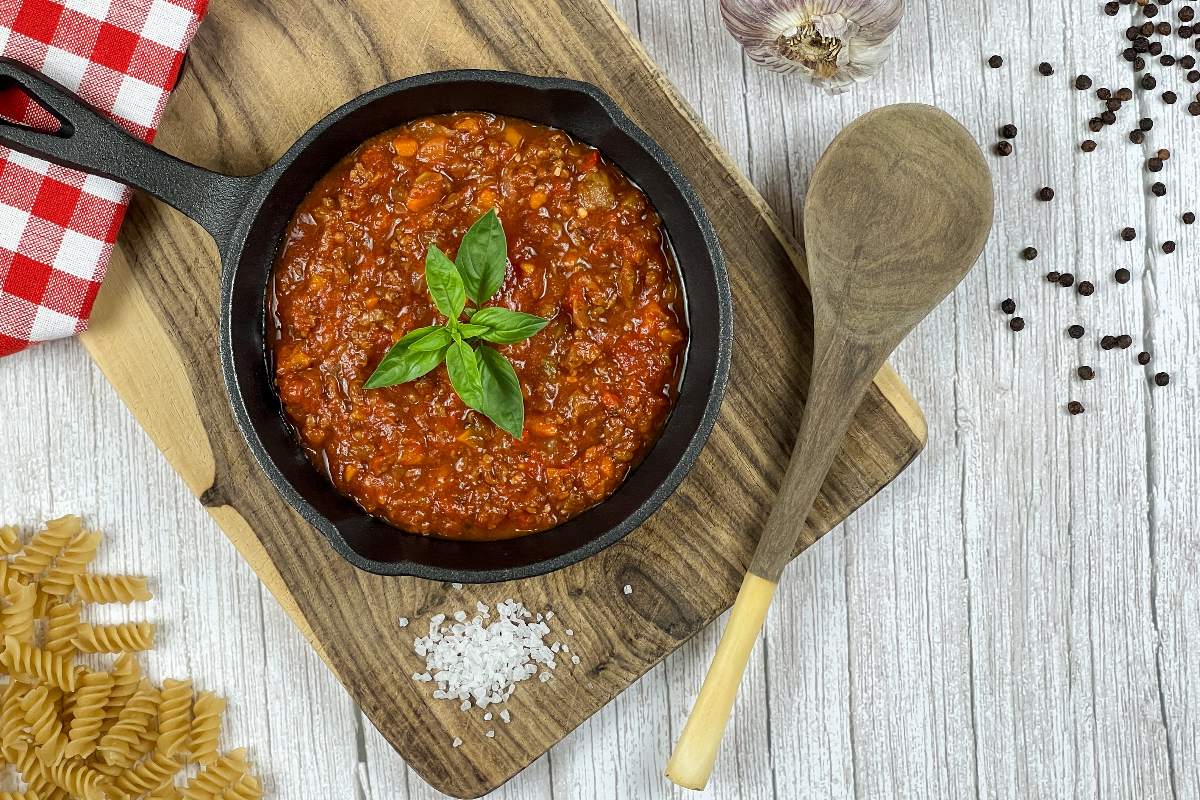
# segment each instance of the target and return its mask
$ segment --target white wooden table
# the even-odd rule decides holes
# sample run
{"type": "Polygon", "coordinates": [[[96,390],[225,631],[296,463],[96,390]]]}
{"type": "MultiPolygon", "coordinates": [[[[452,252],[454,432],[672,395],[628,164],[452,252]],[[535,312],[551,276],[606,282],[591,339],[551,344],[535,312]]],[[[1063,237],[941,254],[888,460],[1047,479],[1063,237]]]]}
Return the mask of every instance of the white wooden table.
{"type": "MultiPolygon", "coordinates": [[[[1200,448],[1195,354],[1200,334],[1199,230],[1178,223],[1183,209],[1200,210],[1200,123],[1149,93],[1127,108],[1092,155],[1078,152],[1086,119],[1099,111],[1094,95],[1066,88],[1075,72],[1087,71],[1100,86],[1134,85],[1129,67],[1114,57],[1129,16],[1102,17],[1099,1],[1031,4],[911,0],[894,58],[875,83],[834,99],[747,64],[720,24],[716,0],[617,0],[619,12],[789,227],[797,224],[811,164],[838,129],[868,108],[896,101],[934,102],[958,116],[988,146],[1006,121],[1020,127],[1013,158],[989,157],[997,176],[997,227],[980,266],[900,350],[893,361],[929,416],[930,446],[905,475],[792,566],[746,679],[725,749],[706,796],[715,798],[984,797],[995,798],[1200,797],[1200,448]],[[1160,145],[1175,152],[1162,176],[1172,192],[1161,200],[1147,195],[1143,159],[1160,145]],[[1087,300],[1038,278],[1049,269],[1072,272],[1098,286],[1087,300]],[[996,306],[1012,296],[1029,327],[1012,335],[996,306]],[[1158,121],[1145,146],[1132,146],[1123,135],[1145,114],[1158,121]],[[1128,351],[1099,352],[1097,336],[1129,332],[1136,342],[1128,351]],[[1173,372],[1166,390],[1147,382],[1155,367],[1173,372]],[[1073,373],[1084,362],[1096,367],[1098,379],[1085,385],[1073,373]],[[1133,282],[1120,288],[1110,278],[1118,265],[1133,270],[1133,282]],[[1057,189],[1052,204],[1032,198],[1042,184],[1057,189]],[[1074,321],[1089,329],[1079,342],[1062,333],[1074,321]],[[1148,370],[1132,363],[1143,347],[1155,354],[1148,370]],[[1127,224],[1142,235],[1129,245],[1115,236],[1127,224]],[[1174,257],[1155,250],[1168,237],[1181,242],[1174,257]],[[1080,418],[1063,411],[1070,398],[1088,405],[1080,418]],[[1042,252],[1032,265],[1017,256],[1027,244],[1042,252]],[[983,64],[993,51],[1006,57],[1002,71],[983,64]],[[1036,75],[1041,60],[1055,64],[1054,78],[1036,75]]],[[[110,535],[100,565],[155,575],[162,646],[149,659],[157,676],[183,672],[231,698],[230,743],[249,743],[272,796],[281,800],[426,798],[434,794],[383,743],[131,418],[76,341],[46,345],[0,362],[0,518],[30,523],[77,510],[110,535]]],[[[716,644],[714,627],[684,647],[494,796],[532,799],[672,797],[660,772],[716,644]]],[[[1151,69],[1189,98],[1180,69],[1151,69]]]]}

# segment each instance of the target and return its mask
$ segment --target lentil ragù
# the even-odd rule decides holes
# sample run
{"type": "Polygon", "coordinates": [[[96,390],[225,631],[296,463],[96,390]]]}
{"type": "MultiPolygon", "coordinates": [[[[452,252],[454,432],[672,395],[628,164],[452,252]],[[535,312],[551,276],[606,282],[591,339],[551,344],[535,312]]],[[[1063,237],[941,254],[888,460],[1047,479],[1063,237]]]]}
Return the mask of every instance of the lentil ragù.
{"type": "Polygon", "coordinates": [[[314,465],[364,509],[409,532],[463,539],[500,539],[553,527],[608,497],[653,445],[674,402],[687,337],[679,278],[659,218],[643,193],[594,149],[555,129],[484,113],[467,112],[418,119],[366,141],[318,182],[299,207],[286,232],[269,293],[275,328],[272,344],[278,389],[286,412],[314,465]],[[492,303],[549,318],[547,328],[527,340],[501,348],[516,369],[526,401],[524,438],[515,439],[463,404],[441,366],[413,382],[365,392],[363,383],[392,344],[411,329],[442,321],[431,301],[424,280],[424,252],[434,243],[452,256],[471,223],[495,207],[507,233],[509,263],[505,280],[492,303]]]}

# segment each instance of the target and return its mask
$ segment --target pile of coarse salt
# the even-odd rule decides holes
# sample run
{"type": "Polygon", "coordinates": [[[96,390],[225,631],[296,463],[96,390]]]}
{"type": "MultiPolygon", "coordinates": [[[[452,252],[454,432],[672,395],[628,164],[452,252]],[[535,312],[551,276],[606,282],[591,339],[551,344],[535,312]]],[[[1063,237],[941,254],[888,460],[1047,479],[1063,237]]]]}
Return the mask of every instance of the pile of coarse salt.
{"type": "MultiPolygon", "coordinates": [[[[506,702],[514,692],[517,684],[537,674],[542,683],[550,680],[557,664],[555,658],[559,652],[569,652],[569,648],[557,642],[548,645],[545,639],[551,632],[547,623],[553,616],[552,612],[534,615],[521,603],[509,599],[497,604],[494,619],[489,607],[480,601],[476,605],[476,613],[470,618],[461,610],[454,613],[449,624],[445,614],[435,614],[429,621],[428,635],[414,639],[414,652],[425,659],[427,672],[413,674],[412,679],[421,682],[436,682],[433,698],[459,701],[461,711],[468,711],[473,705],[480,708],[506,702]]],[[[505,710],[499,714],[508,723],[509,713],[505,710]]]]}

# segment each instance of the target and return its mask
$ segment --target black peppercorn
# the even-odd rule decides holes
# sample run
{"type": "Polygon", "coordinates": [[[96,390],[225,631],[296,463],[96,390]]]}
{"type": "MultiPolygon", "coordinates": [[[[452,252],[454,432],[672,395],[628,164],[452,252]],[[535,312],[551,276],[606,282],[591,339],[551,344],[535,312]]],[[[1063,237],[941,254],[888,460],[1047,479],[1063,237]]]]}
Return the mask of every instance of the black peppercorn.
{"type": "Polygon", "coordinates": [[[1007,157],[1014,151],[1011,143],[1007,141],[1000,141],[994,147],[996,154],[1002,157],[1007,157]]]}
{"type": "Polygon", "coordinates": [[[1170,104],[1174,104],[1178,101],[1178,96],[1175,92],[1171,91],[1167,91],[1162,94],[1162,98],[1165,103],[1170,104]]]}
{"type": "Polygon", "coordinates": [[[1140,82],[1141,87],[1146,90],[1153,90],[1157,85],[1157,79],[1152,75],[1144,75],[1140,82]]]}
{"type": "Polygon", "coordinates": [[[1127,242],[1134,241],[1136,238],[1136,230],[1132,227],[1125,227],[1120,232],[1120,238],[1127,242]]]}
{"type": "Polygon", "coordinates": [[[1038,66],[1038,72],[1043,76],[1050,76],[1054,74],[1054,70],[1051,64],[1047,62],[1041,62],[1038,66]]]}
{"type": "Polygon", "coordinates": [[[1188,109],[1189,113],[1193,116],[1200,116],[1200,101],[1196,101],[1189,104],[1188,109]]]}
{"type": "Polygon", "coordinates": [[[1075,324],[1068,326],[1067,332],[1070,337],[1074,339],[1080,339],[1085,334],[1085,330],[1082,325],[1075,324]]]}
{"type": "Polygon", "coordinates": [[[1067,403],[1067,411],[1073,416],[1083,414],[1085,410],[1085,408],[1081,402],[1073,400],[1067,403]]]}
{"type": "Polygon", "coordinates": [[[1013,317],[1009,322],[1009,326],[1012,331],[1018,332],[1024,329],[1025,325],[1025,321],[1020,317],[1013,317]]]}
{"type": "Polygon", "coordinates": [[[1155,155],[1147,159],[1146,165],[1149,172],[1156,173],[1161,171],[1164,167],[1163,161],[1155,155]]]}
{"type": "Polygon", "coordinates": [[[1160,387],[1166,387],[1170,382],[1170,375],[1165,372],[1159,372],[1154,375],[1154,383],[1160,387]]]}
{"type": "Polygon", "coordinates": [[[1094,117],[1089,120],[1088,125],[1089,130],[1094,133],[1100,132],[1104,126],[1104,122],[1098,117],[1094,117]]]}
{"type": "Polygon", "coordinates": [[[1127,284],[1131,278],[1131,274],[1129,270],[1125,268],[1118,268],[1114,274],[1114,280],[1119,284],[1127,284]]]}
{"type": "Polygon", "coordinates": [[[1110,89],[1102,87],[1096,90],[1096,95],[1101,101],[1106,101],[1113,96],[1110,89]]]}
{"type": "Polygon", "coordinates": [[[1157,16],[1159,10],[1157,6],[1151,5],[1147,5],[1142,8],[1142,13],[1147,17],[1153,17],[1157,16]]]}
{"type": "Polygon", "coordinates": [[[1017,135],[1018,130],[1016,126],[1010,123],[1003,125],[1000,129],[1000,135],[1005,139],[1014,139],[1017,135]]]}
{"type": "Polygon", "coordinates": [[[1122,57],[1127,61],[1131,63],[1138,59],[1137,52],[1131,47],[1127,47],[1122,52],[1122,57]]]}
{"type": "Polygon", "coordinates": [[[1080,379],[1086,381],[1094,380],[1095,372],[1092,367],[1085,365],[1077,368],[1077,374],[1080,379]]]}
{"type": "Polygon", "coordinates": [[[1016,306],[1015,301],[1010,298],[1002,301],[1000,307],[1003,312],[1007,314],[1011,314],[1015,312],[1016,306]]]}
{"type": "Polygon", "coordinates": [[[1122,349],[1128,349],[1132,344],[1133,340],[1131,336],[1127,334],[1122,334],[1116,337],[1116,345],[1122,349]]]}
{"type": "Polygon", "coordinates": [[[1071,273],[1062,273],[1059,277],[1058,282],[1059,286],[1066,288],[1074,284],[1074,275],[1071,273]]]}
{"type": "Polygon", "coordinates": [[[1190,70],[1197,65],[1197,59],[1191,55],[1186,55],[1178,60],[1179,65],[1184,69],[1190,70]]]}
{"type": "Polygon", "coordinates": [[[1053,200],[1055,194],[1053,189],[1049,186],[1040,188],[1036,195],[1039,200],[1047,202],[1053,200]]]}
{"type": "Polygon", "coordinates": [[[1109,335],[1104,335],[1100,341],[1100,347],[1104,350],[1112,350],[1116,345],[1116,337],[1109,335]]]}
{"type": "Polygon", "coordinates": [[[1045,277],[1047,281],[1053,283],[1057,283],[1060,273],[1052,270],[1053,271],[1048,272],[1045,277]]]}
{"type": "Polygon", "coordinates": [[[1093,85],[1092,80],[1088,75],[1084,74],[1077,77],[1074,83],[1076,89],[1083,91],[1089,89],[1093,85]]]}
{"type": "Polygon", "coordinates": [[[1145,133],[1139,129],[1135,129],[1129,132],[1129,138],[1132,143],[1140,145],[1144,143],[1146,138],[1145,133]]]}
{"type": "Polygon", "coordinates": [[[1196,213],[1189,211],[1188,212],[1184,212],[1181,219],[1183,223],[1189,225],[1193,224],[1196,220],[1196,213]]]}
{"type": "Polygon", "coordinates": [[[1119,13],[1120,7],[1119,3],[1115,0],[1111,0],[1104,5],[1104,13],[1109,16],[1115,16],[1119,13]]]}
{"type": "Polygon", "coordinates": [[[1124,103],[1118,98],[1110,98],[1105,104],[1107,110],[1115,112],[1120,110],[1124,103]]]}
{"type": "Polygon", "coordinates": [[[1139,120],[1139,128],[1143,131],[1148,132],[1153,128],[1154,124],[1153,119],[1149,118],[1143,118],[1139,120]]]}
{"type": "Polygon", "coordinates": [[[1149,364],[1151,360],[1151,354],[1145,351],[1143,351],[1138,354],[1136,359],[1138,364],[1143,365],[1143,366],[1149,364]]]}
{"type": "Polygon", "coordinates": [[[1160,182],[1157,182],[1151,185],[1151,193],[1158,197],[1164,197],[1167,193],[1166,185],[1160,182]]]}
{"type": "Polygon", "coordinates": [[[1164,242],[1161,246],[1162,252],[1169,255],[1175,252],[1176,248],[1176,242],[1168,240],[1164,242]]]}
{"type": "Polygon", "coordinates": [[[1038,251],[1033,247],[1027,247],[1022,250],[1022,255],[1025,260],[1030,261],[1035,260],[1038,255],[1038,251]]]}
{"type": "Polygon", "coordinates": [[[1136,56],[1131,60],[1133,69],[1135,72],[1139,72],[1143,71],[1146,67],[1146,63],[1144,59],[1140,56],[1136,56]]]}
{"type": "Polygon", "coordinates": [[[1158,158],[1162,161],[1168,161],[1171,157],[1171,153],[1169,149],[1165,148],[1160,148],[1156,153],[1157,158],[1158,158]]]}
{"type": "Polygon", "coordinates": [[[1116,116],[1114,112],[1110,110],[1106,110],[1100,114],[1100,118],[1103,123],[1107,125],[1113,125],[1116,121],[1116,116]]]}
{"type": "Polygon", "coordinates": [[[1184,6],[1179,10],[1178,15],[1179,20],[1185,22],[1191,22],[1195,17],[1195,12],[1192,6],[1184,6]]]}
{"type": "Polygon", "coordinates": [[[1094,285],[1089,281],[1080,281],[1077,287],[1077,291],[1080,295],[1085,297],[1090,296],[1094,293],[1094,285]]]}
{"type": "Polygon", "coordinates": [[[1162,21],[1155,26],[1155,32],[1162,36],[1169,36],[1173,31],[1173,27],[1170,22],[1162,21]]]}
{"type": "Polygon", "coordinates": [[[1154,56],[1158,56],[1163,52],[1163,47],[1161,43],[1156,41],[1151,43],[1148,51],[1150,55],[1154,56]]]}
{"type": "Polygon", "coordinates": [[[1186,75],[1186,80],[1190,83],[1195,83],[1200,82],[1200,70],[1193,70],[1195,69],[1189,71],[1186,75]]]}
{"type": "Polygon", "coordinates": [[[1097,148],[1097,143],[1093,140],[1089,139],[1083,141],[1080,146],[1081,150],[1086,153],[1094,152],[1097,148]]]}
{"type": "Polygon", "coordinates": [[[1133,96],[1133,90],[1127,87],[1121,87],[1115,94],[1116,99],[1126,102],[1132,100],[1133,96]]]}
{"type": "Polygon", "coordinates": [[[988,63],[991,68],[997,69],[1003,66],[1003,58],[999,55],[993,55],[988,59],[988,63]]]}

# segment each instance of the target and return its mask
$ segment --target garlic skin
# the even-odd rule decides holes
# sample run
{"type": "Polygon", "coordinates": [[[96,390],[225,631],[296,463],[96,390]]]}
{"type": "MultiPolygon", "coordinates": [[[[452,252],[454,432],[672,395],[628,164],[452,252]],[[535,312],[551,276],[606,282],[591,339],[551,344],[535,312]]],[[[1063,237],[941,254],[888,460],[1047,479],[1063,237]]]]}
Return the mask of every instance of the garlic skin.
{"type": "Polygon", "coordinates": [[[797,74],[832,94],[842,93],[875,74],[891,53],[890,40],[903,16],[904,0],[720,0],[721,13],[727,28],[755,62],[774,71],[797,74]]]}

